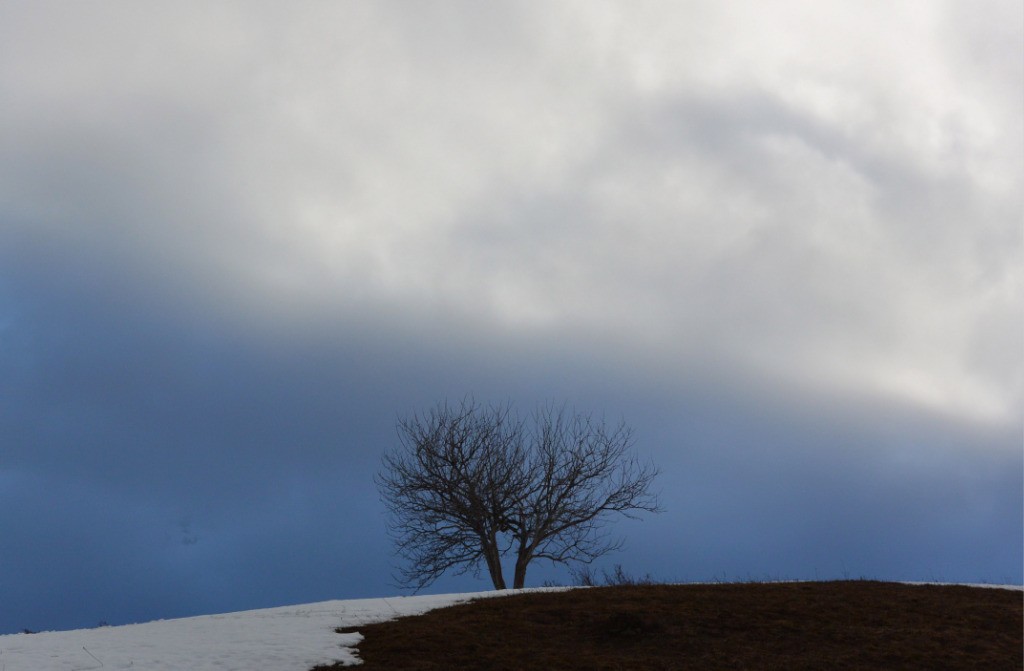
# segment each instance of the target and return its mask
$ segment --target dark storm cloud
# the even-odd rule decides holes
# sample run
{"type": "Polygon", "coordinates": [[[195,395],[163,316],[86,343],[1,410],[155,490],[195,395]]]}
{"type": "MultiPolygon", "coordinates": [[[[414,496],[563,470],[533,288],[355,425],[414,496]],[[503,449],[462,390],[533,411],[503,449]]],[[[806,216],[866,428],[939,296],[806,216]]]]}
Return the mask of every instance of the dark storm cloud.
{"type": "MultiPolygon", "coordinates": [[[[667,493],[668,505],[679,513],[671,523],[664,517],[633,533],[673,539],[660,545],[683,548],[681,562],[663,561],[641,549],[650,563],[682,579],[793,577],[858,577],[882,574],[899,579],[1016,581],[1018,574],[1013,568],[1019,554],[1021,514],[1019,509],[1021,456],[1010,449],[1017,438],[1010,432],[995,435],[904,409],[883,408],[845,398],[798,416],[771,408],[779,399],[736,395],[731,402],[719,402],[701,413],[701,402],[682,403],[672,433],[685,446],[674,460],[666,455],[676,487],[667,493]]],[[[802,400],[804,409],[816,405],[806,399],[790,399],[794,405],[802,400]]]]}
{"type": "MultiPolygon", "coordinates": [[[[415,325],[393,320],[391,334],[380,329],[381,316],[352,316],[290,342],[236,325],[225,327],[210,310],[185,310],[142,289],[136,299],[94,288],[132,280],[115,269],[92,267],[87,290],[70,270],[38,279],[27,269],[5,285],[21,287],[5,332],[3,424],[6,448],[2,465],[4,629],[81,626],[325,598],[390,593],[390,555],[371,479],[381,450],[392,443],[395,416],[468,392],[495,399],[511,398],[527,409],[541,398],[561,399],[628,420],[637,429],[640,450],[661,465],[666,514],[642,523],[621,525],[630,551],[619,557],[628,567],[678,579],[869,576],[913,579],[1020,580],[1020,458],[1012,449],[1016,436],[996,434],[903,409],[839,398],[811,400],[725,377],[669,379],[568,352],[571,348],[465,335],[454,347],[409,332],[415,325]]],[[[474,589],[478,582],[445,581],[450,589],[474,589]]],[[[538,566],[534,579],[560,576],[538,566]]]]}

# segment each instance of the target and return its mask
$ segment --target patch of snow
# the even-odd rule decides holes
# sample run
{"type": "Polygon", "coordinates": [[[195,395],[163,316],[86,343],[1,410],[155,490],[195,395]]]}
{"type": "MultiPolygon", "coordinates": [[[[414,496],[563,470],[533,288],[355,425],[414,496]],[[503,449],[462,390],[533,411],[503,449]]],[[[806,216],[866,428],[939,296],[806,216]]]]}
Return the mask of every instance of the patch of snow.
{"type": "Polygon", "coordinates": [[[1002,589],[1017,591],[1024,591],[1024,585],[1004,584],[978,583],[953,583],[931,582],[916,582],[904,581],[903,584],[914,585],[926,585],[949,586],[961,586],[979,588],[1002,589]]]}
{"type": "Polygon", "coordinates": [[[339,634],[334,630],[341,627],[355,627],[428,611],[473,599],[517,593],[525,590],[329,601],[320,603],[160,621],[141,624],[61,632],[0,635],[0,671],[79,671],[132,669],[138,671],[307,671],[315,665],[339,662],[347,664],[361,664],[354,648],[363,639],[359,633],[339,634]]]}

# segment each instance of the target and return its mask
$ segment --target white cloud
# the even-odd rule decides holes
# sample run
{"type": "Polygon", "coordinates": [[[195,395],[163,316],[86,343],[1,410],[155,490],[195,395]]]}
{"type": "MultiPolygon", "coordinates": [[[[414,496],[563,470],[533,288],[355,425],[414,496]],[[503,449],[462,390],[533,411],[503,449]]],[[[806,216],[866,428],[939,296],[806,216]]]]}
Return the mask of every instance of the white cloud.
{"type": "Polygon", "coordinates": [[[619,356],[650,356],[665,361],[720,360],[852,390],[878,390],[975,417],[1018,418],[1021,395],[1021,354],[998,334],[1021,326],[1021,66],[1019,9],[997,1],[967,15],[961,5],[910,1],[893,4],[771,3],[352,4],[253,5],[11,4],[0,10],[0,95],[4,100],[0,199],[7,227],[24,226],[55,244],[82,244],[198,281],[221,300],[290,319],[356,306],[440,311],[498,327],[618,342],[619,356]]]}

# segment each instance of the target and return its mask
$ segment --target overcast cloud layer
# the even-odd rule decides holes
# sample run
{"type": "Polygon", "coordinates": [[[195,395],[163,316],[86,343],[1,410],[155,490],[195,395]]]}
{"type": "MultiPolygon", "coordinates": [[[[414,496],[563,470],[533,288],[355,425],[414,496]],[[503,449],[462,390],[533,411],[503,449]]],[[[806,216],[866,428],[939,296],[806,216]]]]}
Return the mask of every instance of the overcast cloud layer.
{"type": "MultiPolygon", "coordinates": [[[[637,432],[639,450],[662,466],[665,515],[620,526],[629,550],[609,560],[672,579],[816,577],[1022,581],[1022,217],[1024,206],[1024,13],[1018,1],[984,2],[822,2],[268,3],[6,2],[0,10],[0,633],[393,593],[382,511],[371,482],[381,451],[394,443],[394,418],[446,399],[513,400],[526,410],[552,398],[627,421],[637,432]]],[[[484,586],[468,578],[441,581],[437,590],[484,586]]],[[[537,566],[530,580],[562,576],[537,566]]]]}

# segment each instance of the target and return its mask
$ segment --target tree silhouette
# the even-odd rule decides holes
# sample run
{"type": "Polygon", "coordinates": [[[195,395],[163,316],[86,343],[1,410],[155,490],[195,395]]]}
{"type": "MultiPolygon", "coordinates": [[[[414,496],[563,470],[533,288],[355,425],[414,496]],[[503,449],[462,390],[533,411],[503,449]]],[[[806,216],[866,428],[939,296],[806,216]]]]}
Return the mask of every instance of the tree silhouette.
{"type": "Polygon", "coordinates": [[[557,563],[587,563],[622,546],[622,542],[604,532],[613,514],[635,517],[638,512],[659,512],[657,496],[649,492],[658,469],[636,459],[631,429],[623,423],[610,428],[586,414],[568,412],[565,407],[545,406],[524,422],[509,405],[486,406],[467,399],[455,408],[442,403],[423,415],[415,415],[398,421],[399,447],[385,454],[376,480],[390,515],[389,528],[399,555],[408,561],[400,576],[401,583],[419,590],[447,571],[477,573],[485,565],[495,589],[506,589],[501,558],[514,551],[513,588],[523,588],[528,565],[536,558],[557,563]]]}

